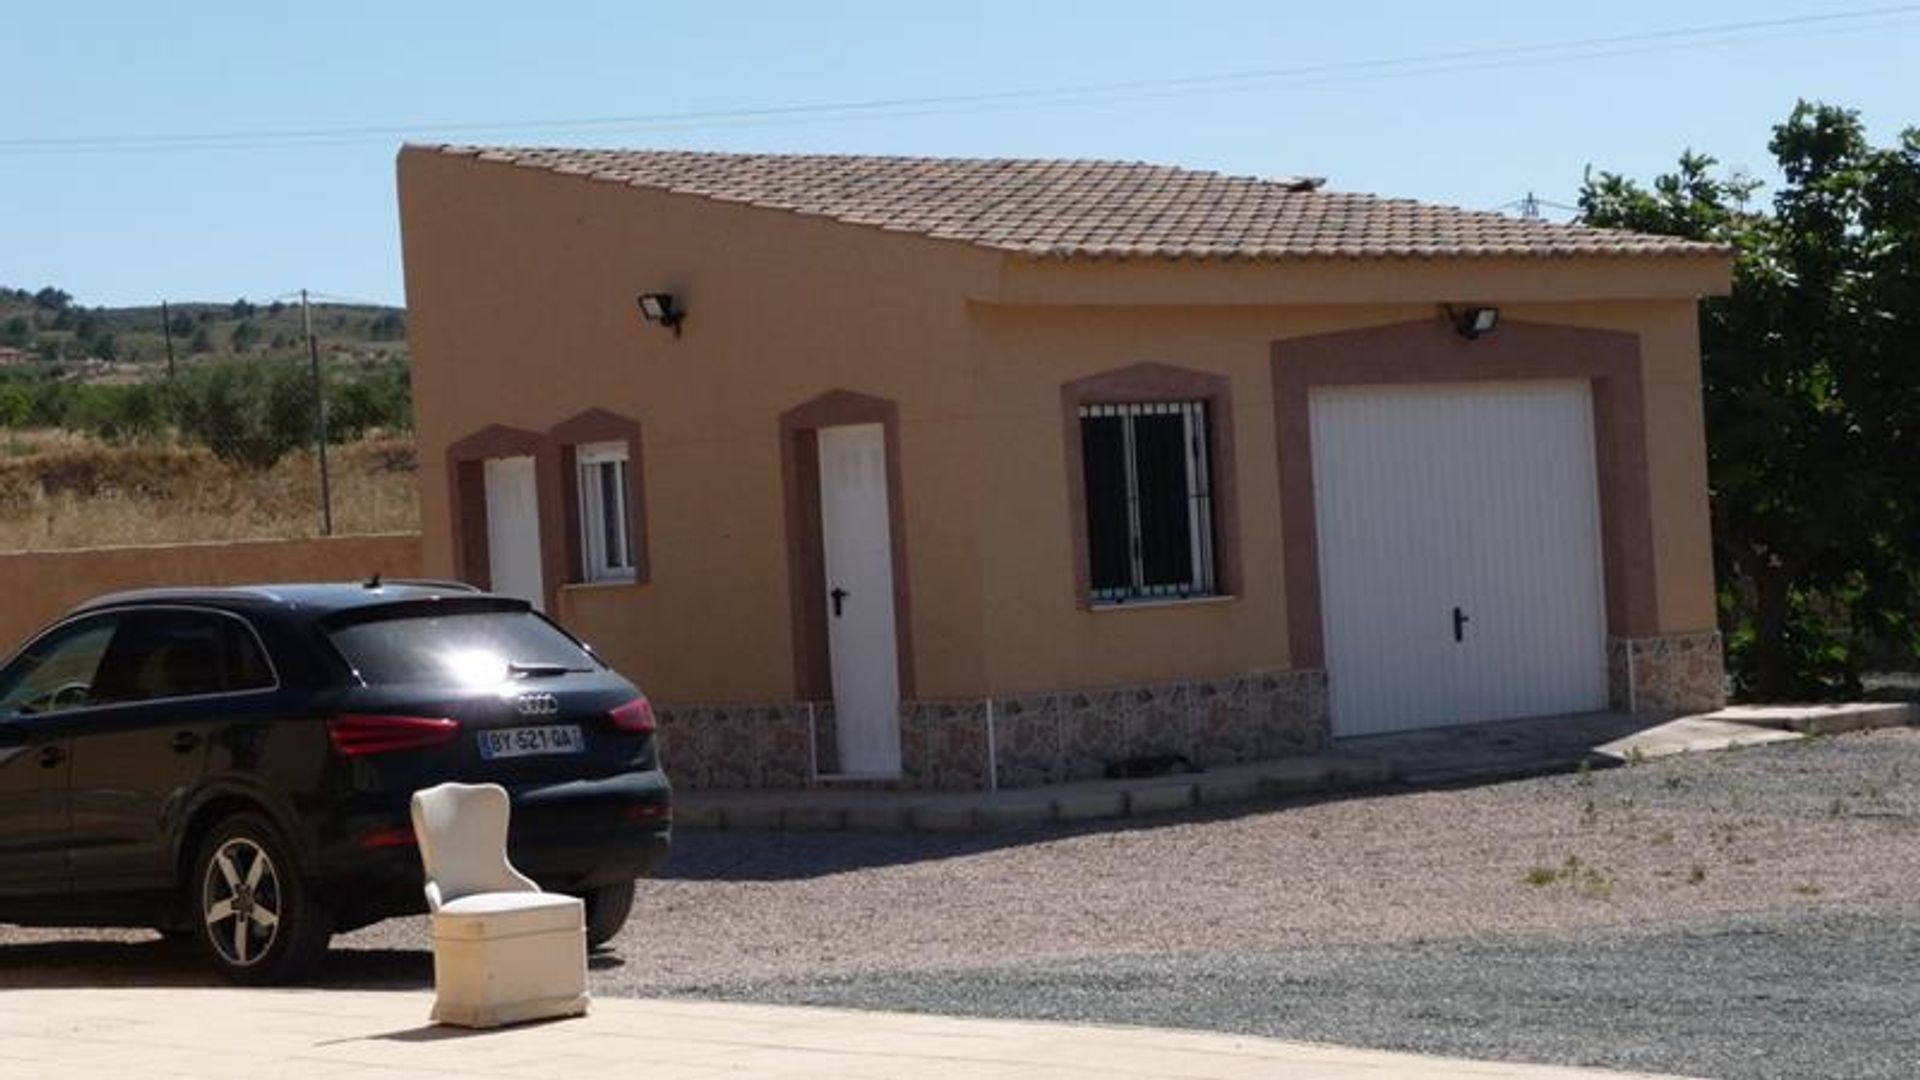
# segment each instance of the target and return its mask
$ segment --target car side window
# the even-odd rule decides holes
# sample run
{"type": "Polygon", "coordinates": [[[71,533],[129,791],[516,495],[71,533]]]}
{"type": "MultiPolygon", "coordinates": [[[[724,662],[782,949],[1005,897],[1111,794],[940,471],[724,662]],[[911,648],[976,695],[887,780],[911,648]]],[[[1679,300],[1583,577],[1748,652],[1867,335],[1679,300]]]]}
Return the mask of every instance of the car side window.
{"type": "Polygon", "coordinates": [[[76,620],[47,634],[32,643],[0,677],[0,719],[61,711],[92,704],[96,679],[121,618],[110,614],[76,620]]]}
{"type": "Polygon", "coordinates": [[[101,664],[92,698],[94,704],[125,703],[271,687],[272,675],[251,631],[232,617],[211,612],[170,610],[130,611],[101,664]]]}

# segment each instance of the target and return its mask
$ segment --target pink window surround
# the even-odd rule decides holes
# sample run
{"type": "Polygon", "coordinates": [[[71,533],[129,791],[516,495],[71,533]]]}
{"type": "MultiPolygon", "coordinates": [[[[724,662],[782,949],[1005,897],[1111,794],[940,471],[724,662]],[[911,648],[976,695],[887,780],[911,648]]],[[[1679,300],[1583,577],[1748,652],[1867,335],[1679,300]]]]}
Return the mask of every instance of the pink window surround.
{"type": "Polygon", "coordinates": [[[564,530],[558,455],[551,440],[541,433],[495,424],[450,443],[446,452],[455,575],[481,588],[491,588],[490,560],[484,467],[488,459],[528,456],[534,457],[542,571],[547,610],[554,610],[566,568],[564,553],[560,545],[564,530]]]}
{"type": "Polygon", "coordinates": [[[567,582],[578,583],[585,580],[580,523],[578,479],[575,454],[578,445],[622,441],[628,452],[628,502],[633,584],[646,584],[650,579],[641,425],[640,421],[599,408],[590,408],[554,426],[546,433],[558,454],[564,523],[563,548],[567,582]]]}
{"type": "Polygon", "coordinates": [[[1319,668],[1325,664],[1308,400],[1316,387],[1569,379],[1591,381],[1607,613],[1610,634],[1623,638],[1657,634],[1652,518],[1639,338],[1631,333],[1503,320],[1497,330],[1470,342],[1438,318],[1274,342],[1271,359],[1281,496],[1283,556],[1293,666],[1319,668]]]}
{"type": "Polygon", "coordinates": [[[833,696],[825,600],[826,590],[820,497],[817,431],[823,428],[873,423],[882,424],[886,459],[899,692],[904,701],[915,697],[911,611],[902,476],[899,410],[894,401],[836,388],[789,410],[778,417],[785,507],[791,628],[796,695],[800,700],[826,700],[833,696]]]}
{"type": "MultiPolygon", "coordinates": [[[[1091,573],[1087,531],[1085,477],[1079,409],[1085,405],[1204,401],[1207,405],[1208,452],[1212,470],[1211,489],[1214,519],[1216,596],[1237,596],[1242,584],[1237,473],[1234,455],[1234,416],[1230,380],[1223,375],[1154,363],[1140,363],[1071,380],[1061,386],[1061,413],[1067,468],[1069,510],[1076,604],[1083,609],[1091,609],[1091,573]]],[[[1115,605],[1112,610],[1123,610],[1127,605],[1115,605]]]]}

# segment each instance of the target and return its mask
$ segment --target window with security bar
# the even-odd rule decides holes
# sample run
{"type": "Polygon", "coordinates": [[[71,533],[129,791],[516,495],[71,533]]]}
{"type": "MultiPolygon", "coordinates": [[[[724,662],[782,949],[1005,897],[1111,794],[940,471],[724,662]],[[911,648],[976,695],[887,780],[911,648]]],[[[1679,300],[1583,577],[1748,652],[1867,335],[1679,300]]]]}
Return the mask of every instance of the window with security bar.
{"type": "Polygon", "coordinates": [[[575,452],[583,577],[590,582],[633,580],[634,574],[629,492],[629,451],[625,441],[580,445],[575,452]]]}
{"type": "Polygon", "coordinates": [[[1216,595],[1215,534],[1207,402],[1178,402],[1081,406],[1079,412],[1084,466],[1090,599],[1097,604],[1216,595]]]}

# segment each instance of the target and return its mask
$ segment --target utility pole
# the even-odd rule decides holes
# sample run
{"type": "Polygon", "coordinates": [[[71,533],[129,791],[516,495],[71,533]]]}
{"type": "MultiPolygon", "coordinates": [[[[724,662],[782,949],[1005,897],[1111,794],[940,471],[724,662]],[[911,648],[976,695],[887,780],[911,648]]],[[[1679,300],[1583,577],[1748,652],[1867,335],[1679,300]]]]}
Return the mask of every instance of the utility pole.
{"type": "Polygon", "coordinates": [[[167,360],[167,368],[168,378],[172,379],[175,374],[175,357],[170,322],[170,313],[168,303],[164,300],[160,303],[167,360]]]}
{"type": "Polygon", "coordinates": [[[333,535],[333,517],[331,507],[330,474],[327,445],[328,439],[326,405],[317,341],[313,329],[307,289],[302,288],[301,295],[303,324],[308,344],[311,374],[315,397],[315,438],[318,457],[321,493],[323,536],[333,535]]]}

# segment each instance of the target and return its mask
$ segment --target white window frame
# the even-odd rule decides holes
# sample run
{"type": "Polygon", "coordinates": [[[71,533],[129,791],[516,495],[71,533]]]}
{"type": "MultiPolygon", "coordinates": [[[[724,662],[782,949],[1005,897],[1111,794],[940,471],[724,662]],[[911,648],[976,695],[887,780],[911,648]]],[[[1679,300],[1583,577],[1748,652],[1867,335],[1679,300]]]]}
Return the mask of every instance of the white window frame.
{"type": "Polygon", "coordinates": [[[575,449],[576,488],[581,546],[581,567],[583,580],[588,583],[631,582],[636,578],[633,550],[635,532],[630,480],[631,458],[630,448],[624,440],[577,445],[575,449]],[[622,520],[624,526],[611,550],[608,543],[606,519],[608,496],[605,486],[610,474],[613,482],[613,510],[622,520]]]}

